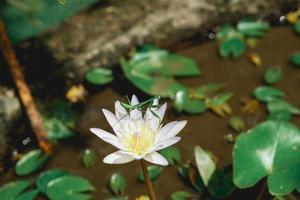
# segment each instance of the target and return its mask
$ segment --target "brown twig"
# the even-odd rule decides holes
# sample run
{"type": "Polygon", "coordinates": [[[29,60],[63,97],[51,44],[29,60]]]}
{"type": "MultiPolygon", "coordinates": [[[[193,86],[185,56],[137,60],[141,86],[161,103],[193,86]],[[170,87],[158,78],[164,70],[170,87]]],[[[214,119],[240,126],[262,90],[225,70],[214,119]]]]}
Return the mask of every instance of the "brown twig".
{"type": "Polygon", "coordinates": [[[52,151],[52,145],[47,140],[47,134],[43,126],[42,121],[40,114],[37,109],[32,96],[30,88],[27,86],[24,75],[23,76],[22,68],[16,56],[15,52],[6,32],[4,23],[2,19],[0,19],[0,43],[2,52],[5,59],[9,67],[9,69],[15,83],[19,96],[28,116],[31,126],[38,140],[38,143],[40,147],[46,154],[50,154],[52,151]]]}
{"type": "Polygon", "coordinates": [[[156,196],[151,182],[148,171],[146,165],[145,161],[142,159],[140,160],[142,169],[144,175],[144,179],[147,187],[149,198],[150,196],[150,200],[156,200],[156,196]]]}

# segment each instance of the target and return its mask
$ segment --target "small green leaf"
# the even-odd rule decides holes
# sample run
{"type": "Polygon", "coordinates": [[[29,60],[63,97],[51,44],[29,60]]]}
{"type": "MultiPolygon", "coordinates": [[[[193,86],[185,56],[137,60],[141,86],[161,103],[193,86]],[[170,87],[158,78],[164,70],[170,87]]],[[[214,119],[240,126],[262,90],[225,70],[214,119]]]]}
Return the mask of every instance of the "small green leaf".
{"type": "Polygon", "coordinates": [[[90,168],[94,166],[96,162],[97,157],[95,152],[91,149],[85,149],[82,160],[83,163],[86,168],[90,168]]]}
{"type": "Polygon", "coordinates": [[[90,70],[85,74],[85,79],[91,83],[97,85],[102,85],[110,83],[114,79],[112,75],[112,71],[110,69],[100,68],[94,68],[90,70]]]}
{"type": "Polygon", "coordinates": [[[52,118],[57,118],[55,119],[59,120],[65,125],[70,128],[74,128],[77,120],[77,116],[76,113],[72,110],[71,105],[67,102],[60,99],[55,99],[57,100],[53,100],[50,104],[50,112],[49,116],[52,118]]]}
{"type": "Polygon", "coordinates": [[[300,35],[300,19],[298,19],[294,25],[294,29],[296,33],[300,35]]]}
{"type": "Polygon", "coordinates": [[[229,123],[230,127],[236,131],[238,131],[238,132],[243,130],[245,127],[244,121],[241,117],[237,116],[233,116],[235,117],[231,117],[229,120],[229,123]]]}
{"type": "Polygon", "coordinates": [[[71,137],[75,135],[76,133],[68,128],[64,123],[56,118],[44,118],[43,124],[45,129],[47,132],[47,138],[54,141],[62,139],[71,137]]]}
{"type": "Polygon", "coordinates": [[[214,93],[220,90],[225,87],[225,84],[223,83],[209,83],[198,87],[193,91],[195,92],[191,95],[195,96],[198,99],[204,99],[209,97],[214,93]]]}
{"type": "Polygon", "coordinates": [[[202,113],[206,110],[206,106],[204,101],[202,100],[198,100],[190,99],[188,95],[187,90],[182,90],[177,92],[175,97],[174,106],[177,112],[181,112],[184,111],[191,114],[197,114],[202,113]]]}
{"type": "Polygon", "coordinates": [[[285,110],[281,111],[274,111],[269,114],[267,119],[270,120],[288,121],[292,118],[292,113],[288,111],[284,111],[285,110]]]}
{"type": "Polygon", "coordinates": [[[296,52],[298,53],[294,53],[290,58],[291,63],[295,66],[295,67],[300,68],[300,52],[296,52]]]}
{"type": "Polygon", "coordinates": [[[181,153],[180,153],[179,149],[173,146],[166,148],[159,151],[159,153],[167,159],[169,164],[171,165],[175,165],[174,164],[179,162],[181,157],[181,153]]]}
{"type": "Polygon", "coordinates": [[[227,38],[229,39],[225,39],[220,45],[219,50],[220,55],[224,58],[226,58],[231,57],[236,58],[240,56],[244,53],[246,49],[246,45],[244,41],[242,39],[238,38],[227,38]]]}
{"type": "Polygon", "coordinates": [[[246,36],[253,37],[260,37],[264,36],[266,32],[270,29],[270,25],[266,22],[251,20],[240,20],[237,25],[237,29],[246,36]]]}
{"type": "Polygon", "coordinates": [[[256,88],[254,92],[254,96],[260,101],[265,102],[269,102],[271,101],[280,99],[286,95],[280,90],[279,89],[267,86],[262,86],[257,88],[256,88]]]}
{"type": "Polygon", "coordinates": [[[68,175],[70,176],[63,176],[55,179],[51,181],[47,184],[47,188],[46,193],[48,198],[52,200],[64,200],[68,199],[77,200],[90,200],[92,195],[88,194],[87,194],[83,192],[88,192],[94,190],[94,188],[89,182],[89,181],[81,177],[68,175]]]}
{"type": "Polygon", "coordinates": [[[109,182],[109,186],[112,192],[116,195],[123,195],[127,186],[127,183],[125,178],[122,174],[118,173],[114,173],[110,178],[109,182]]]}
{"type": "Polygon", "coordinates": [[[235,185],[240,188],[247,188],[251,187],[264,178],[267,177],[268,186],[269,192],[273,195],[285,195],[296,189],[299,184],[300,176],[300,162],[299,158],[300,152],[300,132],[298,128],[288,122],[278,121],[268,121],[260,124],[251,130],[238,136],[234,147],[233,158],[233,176],[235,185]]]}
{"type": "Polygon", "coordinates": [[[44,155],[43,154],[41,150],[37,149],[35,150],[33,150],[24,155],[16,164],[15,169],[15,173],[18,175],[22,176],[30,174],[41,168],[47,160],[48,158],[48,156],[44,155]]]}
{"type": "Polygon", "coordinates": [[[283,100],[275,100],[270,102],[267,105],[268,110],[271,115],[273,115],[273,120],[276,115],[276,118],[274,119],[284,119],[289,120],[292,114],[300,115],[300,109],[283,100]],[[286,114],[289,113],[290,113],[290,115],[286,114]]]}
{"type": "Polygon", "coordinates": [[[0,195],[1,199],[6,200],[14,200],[19,197],[20,194],[29,187],[31,183],[28,181],[14,181],[16,182],[11,182],[4,185],[0,188],[0,195]]]}
{"type": "Polygon", "coordinates": [[[184,191],[178,191],[174,193],[171,195],[171,200],[187,200],[191,198],[192,196],[192,194],[188,192],[184,191]]]}
{"type": "Polygon", "coordinates": [[[231,33],[236,31],[232,25],[227,23],[228,24],[223,25],[220,29],[216,34],[216,39],[219,40],[225,40],[223,39],[229,36],[227,35],[231,35],[231,33]]]}
{"type": "MultiPolygon", "coordinates": [[[[162,172],[163,171],[163,167],[159,166],[152,165],[147,167],[148,171],[151,181],[152,181],[158,178],[162,172]]],[[[142,182],[144,182],[144,176],[142,171],[140,171],[138,175],[138,180],[142,182]]]]}
{"type": "Polygon", "coordinates": [[[265,72],[264,77],[266,83],[270,84],[274,84],[281,80],[282,78],[282,71],[280,67],[272,67],[268,68],[265,72]]]}
{"type": "Polygon", "coordinates": [[[53,180],[60,177],[69,175],[69,173],[62,170],[49,170],[40,174],[37,179],[36,184],[38,189],[44,194],[46,194],[47,186],[48,183],[53,180]]]}
{"type": "Polygon", "coordinates": [[[17,197],[15,200],[34,200],[38,194],[39,192],[39,190],[37,189],[33,190],[32,190],[24,193],[17,197]]]}

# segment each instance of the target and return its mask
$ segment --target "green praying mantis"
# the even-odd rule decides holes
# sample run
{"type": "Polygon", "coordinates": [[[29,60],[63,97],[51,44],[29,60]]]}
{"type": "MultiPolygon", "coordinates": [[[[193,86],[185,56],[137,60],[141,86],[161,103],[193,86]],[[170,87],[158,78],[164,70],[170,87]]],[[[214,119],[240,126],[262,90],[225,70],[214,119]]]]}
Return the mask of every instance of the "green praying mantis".
{"type": "MultiPolygon", "coordinates": [[[[155,96],[145,101],[141,102],[140,103],[135,105],[131,105],[130,103],[127,104],[127,103],[120,102],[121,106],[126,110],[128,111],[128,113],[133,110],[137,109],[137,110],[141,111],[145,110],[145,107],[148,107],[149,110],[153,115],[154,116],[159,119],[159,123],[161,123],[161,119],[160,118],[152,109],[156,109],[159,108],[159,104],[155,105],[154,102],[155,99],[160,99],[160,96],[155,96]]],[[[131,102],[130,101],[127,95],[126,97],[128,101],[129,102],[131,102]]],[[[126,116],[126,115],[122,117],[122,118],[126,116]]]]}

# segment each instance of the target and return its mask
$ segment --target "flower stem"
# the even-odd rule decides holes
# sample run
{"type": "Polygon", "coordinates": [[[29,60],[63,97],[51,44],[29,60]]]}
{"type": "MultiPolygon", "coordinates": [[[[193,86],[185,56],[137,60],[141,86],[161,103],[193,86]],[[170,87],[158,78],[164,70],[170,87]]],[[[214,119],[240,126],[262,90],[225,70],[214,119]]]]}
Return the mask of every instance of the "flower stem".
{"type": "Polygon", "coordinates": [[[152,184],[150,178],[146,165],[145,161],[142,158],[140,161],[144,177],[145,182],[147,187],[149,198],[150,196],[150,200],[156,200],[156,196],[154,192],[152,184]]]}

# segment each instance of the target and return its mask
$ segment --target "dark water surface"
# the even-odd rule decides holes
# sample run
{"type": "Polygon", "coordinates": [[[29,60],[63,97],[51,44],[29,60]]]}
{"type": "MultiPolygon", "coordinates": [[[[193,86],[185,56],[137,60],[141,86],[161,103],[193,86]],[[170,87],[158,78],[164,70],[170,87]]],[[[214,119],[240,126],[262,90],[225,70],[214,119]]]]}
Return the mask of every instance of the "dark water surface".
{"type": "MultiPolygon", "coordinates": [[[[284,78],[275,86],[286,92],[288,101],[300,108],[300,70],[292,67],[289,61],[289,56],[293,53],[300,50],[300,38],[296,36],[290,27],[278,27],[271,30],[265,38],[261,39],[255,49],[248,49],[248,52],[254,52],[261,56],[263,65],[259,68],[253,65],[249,60],[245,54],[240,58],[233,60],[220,58],[217,53],[217,44],[214,42],[208,42],[179,51],[178,53],[188,56],[196,60],[203,72],[202,76],[198,77],[188,78],[181,79],[182,83],[192,86],[196,86],[211,82],[223,82],[227,84],[226,90],[234,92],[234,96],[229,102],[233,111],[233,115],[241,115],[245,121],[248,129],[250,128],[265,118],[265,106],[262,106],[256,114],[247,114],[240,112],[243,106],[241,98],[246,97],[250,97],[252,93],[257,86],[263,85],[263,76],[264,70],[268,67],[278,65],[282,66],[284,78]]],[[[93,194],[94,198],[99,200],[108,198],[113,196],[108,189],[107,184],[110,175],[115,172],[121,172],[126,178],[128,182],[128,187],[125,193],[132,199],[139,195],[146,194],[145,186],[137,181],[137,175],[140,168],[138,161],[123,165],[108,165],[103,163],[102,159],[108,154],[117,150],[110,145],[103,142],[87,130],[92,127],[100,127],[111,132],[111,129],[100,111],[101,108],[114,109],[114,101],[119,99],[124,100],[124,93],[132,93],[137,90],[129,89],[124,83],[124,78],[121,77],[118,85],[100,91],[88,98],[85,105],[85,111],[82,115],[78,125],[81,137],[62,143],[56,147],[56,153],[49,161],[45,168],[50,169],[58,168],[63,169],[87,178],[97,188],[93,194]],[[89,147],[96,151],[98,158],[96,166],[91,169],[87,169],[82,166],[81,161],[82,152],[85,147],[89,147]]],[[[182,141],[177,144],[182,153],[182,163],[193,159],[193,150],[196,145],[200,145],[205,149],[212,151],[218,158],[218,167],[230,166],[232,161],[232,156],[231,154],[233,145],[225,141],[224,136],[229,133],[234,133],[228,126],[229,116],[222,118],[208,111],[202,115],[196,115],[176,114],[170,101],[164,122],[175,120],[188,120],[188,125],[180,134],[182,141]]],[[[162,174],[154,183],[154,187],[159,199],[168,199],[171,193],[181,190],[190,190],[180,180],[177,174],[177,166],[165,168],[162,174]]],[[[238,191],[233,196],[227,199],[236,200],[246,199],[253,200],[257,195],[257,189],[238,191]]],[[[0,179],[0,185],[15,179],[11,169],[0,179]]],[[[296,118],[292,120],[299,125],[300,119],[296,118]]]]}

